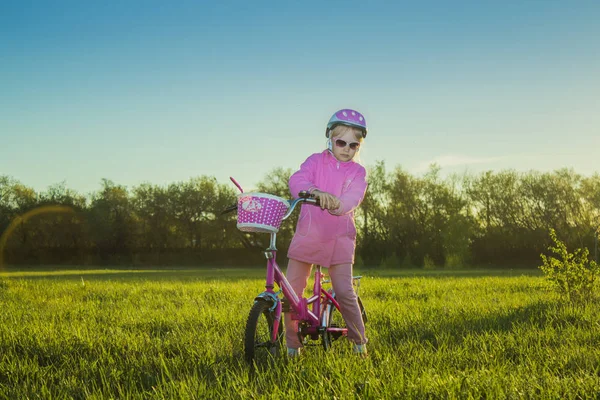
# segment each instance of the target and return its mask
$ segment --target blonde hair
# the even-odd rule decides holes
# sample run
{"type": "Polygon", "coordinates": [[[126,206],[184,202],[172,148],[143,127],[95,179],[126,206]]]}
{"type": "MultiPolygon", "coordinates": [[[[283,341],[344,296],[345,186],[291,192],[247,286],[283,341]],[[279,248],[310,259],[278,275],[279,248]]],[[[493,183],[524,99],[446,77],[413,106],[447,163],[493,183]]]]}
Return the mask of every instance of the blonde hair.
{"type": "Polygon", "coordinates": [[[364,140],[362,130],[358,128],[340,124],[340,125],[335,126],[333,130],[331,131],[330,136],[331,139],[341,136],[350,131],[354,134],[356,140],[362,144],[363,140],[364,140]]]}
{"type": "MultiPolygon", "coordinates": [[[[364,140],[363,132],[360,128],[343,125],[336,125],[333,130],[331,130],[329,139],[329,143],[332,143],[335,138],[343,135],[347,132],[352,132],[356,140],[361,143],[361,147],[364,140]]],[[[361,165],[360,154],[360,146],[354,155],[353,160],[361,165]]]]}

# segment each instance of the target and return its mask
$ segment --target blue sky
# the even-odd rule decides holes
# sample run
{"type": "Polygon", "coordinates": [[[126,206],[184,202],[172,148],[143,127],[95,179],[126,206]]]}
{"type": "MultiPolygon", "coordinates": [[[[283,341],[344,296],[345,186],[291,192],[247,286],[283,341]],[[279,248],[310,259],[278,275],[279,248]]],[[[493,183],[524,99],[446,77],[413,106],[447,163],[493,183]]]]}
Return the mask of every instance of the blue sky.
{"type": "Polygon", "coordinates": [[[102,177],[130,187],[146,182],[163,185],[201,175],[215,176],[223,184],[231,174],[250,189],[274,167],[297,168],[307,156],[325,148],[324,126],[333,112],[341,108],[356,108],[365,114],[370,130],[360,158],[368,166],[382,159],[389,169],[398,166],[418,175],[432,162],[437,162],[445,173],[508,169],[548,171],[568,166],[588,176],[600,169],[600,1],[418,2],[230,2],[190,2],[127,1],[119,2],[9,2],[0,5],[0,175],[8,175],[39,191],[60,182],[84,194],[99,189],[102,177]]]}

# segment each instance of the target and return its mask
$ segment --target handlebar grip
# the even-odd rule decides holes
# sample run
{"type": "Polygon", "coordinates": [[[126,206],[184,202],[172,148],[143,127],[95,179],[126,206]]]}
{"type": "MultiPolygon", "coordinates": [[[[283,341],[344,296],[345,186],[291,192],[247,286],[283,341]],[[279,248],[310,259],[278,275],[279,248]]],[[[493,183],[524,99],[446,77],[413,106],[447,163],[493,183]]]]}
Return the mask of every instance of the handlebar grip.
{"type": "Polygon", "coordinates": [[[316,198],[315,195],[307,191],[301,191],[298,193],[298,197],[305,200],[314,200],[309,202],[309,203],[317,205],[320,205],[320,199],[316,198]]]}

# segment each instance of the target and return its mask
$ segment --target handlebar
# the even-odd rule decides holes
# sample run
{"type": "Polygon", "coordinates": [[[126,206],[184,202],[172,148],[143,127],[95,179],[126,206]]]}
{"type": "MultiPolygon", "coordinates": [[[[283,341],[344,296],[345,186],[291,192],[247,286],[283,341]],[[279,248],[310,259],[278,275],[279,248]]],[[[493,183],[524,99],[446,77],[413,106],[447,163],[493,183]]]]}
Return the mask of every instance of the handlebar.
{"type": "Polygon", "coordinates": [[[287,219],[292,213],[298,203],[306,203],[316,205],[320,205],[319,199],[315,198],[312,194],[307,191],[302,191],[298,194],[299,198],[295,199],[290,203],[290,207],[287,212],[282,219],[283,220],[287,219]]]}
{"type": "Polygon", "coordinates": [[[233,211],[236,211],[237,209],[237,203],[235,203],[225,208],[221,213],[221,215],[223,215],[233,211]]]}
{"type": "MultiPolygon", "coordinates": [[[[290,202],[290,206],[287,212],[284,216],[282,220],[287,219],[292,213],[298,203],[306,203],[316,205],[320,205],[319,199],[315,198],[313,194],[312,194],[307,191],[302,191],[298,193],[299,198],[295,199],[290,202]]],[[[221,215],[237,210],[237,202],[224,209],[221,213],[221,215]]]]}

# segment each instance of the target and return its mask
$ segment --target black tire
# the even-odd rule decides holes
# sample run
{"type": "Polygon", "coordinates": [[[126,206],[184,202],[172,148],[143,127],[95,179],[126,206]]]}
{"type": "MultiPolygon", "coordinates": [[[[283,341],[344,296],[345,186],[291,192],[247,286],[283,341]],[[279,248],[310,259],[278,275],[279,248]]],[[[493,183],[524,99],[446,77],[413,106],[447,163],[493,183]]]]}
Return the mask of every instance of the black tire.
{"type": "Polygon", "coordinates": [[[275,326],[274,312],[270,311],[271,304],[264,300],[257,300],[252,307],[247,320],[245,331],[245,358],[247,362],[251,364],[254,362],[260,364],[272,360],[281,352],[284,330],[282,321],[280,319],[278,334],[275,342],[271,342],[272,333],[275,326]]]}
{"type": "MultiPolygon", "coordinates": [[[[327,302],[329,303],[325,306],[329,309],[329,318],[327,324],[327,328],[332,327],[347,328],[346,323],[342,316],[340,311],[331,303],[327,302]]],[[[322,341],[325,350],[330,350],[335,346],[334,343],[343,335],[334,333],[327,332],[323,332],[322,341]]],[[[365,309],[360,298],[361,297],[357,297],[358,304],[360,309],[363,320],[363,324],[367,322],[367,317],[365,309]]]]}
{"type": "Polygon", "coordinates": [[[365,308],[364,307],[360,298],[360,297],[357,296],[357,298],[363,321],[363,322],[365,325],[368,321],[368,319],[365,308]]]}

